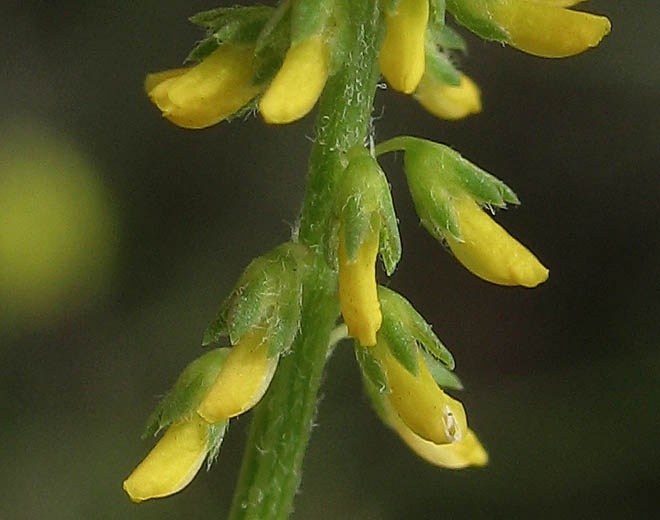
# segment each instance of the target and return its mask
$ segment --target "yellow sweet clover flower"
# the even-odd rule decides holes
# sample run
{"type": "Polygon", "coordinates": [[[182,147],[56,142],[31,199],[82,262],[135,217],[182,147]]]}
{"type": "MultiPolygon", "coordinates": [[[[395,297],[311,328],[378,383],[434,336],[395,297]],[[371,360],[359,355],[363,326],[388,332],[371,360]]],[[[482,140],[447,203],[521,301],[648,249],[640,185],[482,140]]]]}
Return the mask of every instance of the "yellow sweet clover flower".
{"type": "Polygon", "coordinates": [[[461,263],[474,274],[490,282],[502,285],[519,285],[531,288],[547,280],[549,272],[529,250],[510,235],[470,198],[465,197],[455,200],[455,206],[462,239],[458,239],[448,232],[444,235],[452,252],[461,263]]]}
{"type": "Polygon", "coordinates": [[[392,408],[386,404],[385,407],[387,415],[385,420],[398,434],[405,443],[420,457],[434,465],[450,469],[458,469],[470,466],[484,466],[488,461],[488,454],[472,430],[468,429],[462,439],[446,444],[438,444],[424,439],[411,430],[392,408]]]}
{"type": "Polygon", "coordinates": [[[181,68],[150,74],[146,77],[145,88],[149,97],[167,119],[180,127],[192,129],[201,129],[217,123],[230,116],[243,107],[261,91],[262,87],[252,83],[254,72],[253,62],[254,46],[237,45],[225,43],[198,64],[189,68],[181,68]]]}
{"type": "Polygon", "coordinates": [[[372,346],[376,344],[376,334],[382,323],[382,316],[377,294],[377,286],[375,272],[376,261],[379,249],[379,229],[372,226],[357,253],[355,260],[349,261],[343,236],[343,230],[339,230],[340,236],[338,253],[339,257],[339,297],[343,319],[348,328],[349,335],[357,339],[362,346],[372,346]]]}
{"type": "Polygon", "coordinates": [[[415,97],[423,107],[436,116],[444,119],[453,120],[460,119],[472,114],[480,113],[482,107],[479,88],[470,78],[462,73],[460,77],[460,85],[456,86],[441,83],[435,80],[428,74],[424,74],[415,92],[415,97]]]}
{"type": "Polygon", "coordinates": [[[561,0],[491,0],[485,6],[492,21],[504,29],[508,35],[508,43],[525,52],[542,57],[557,58],[575,55],[595,46],[610,32],[611,24],[608,18],[565,8],[578,3],[577,1],[561,0]]]}
{"type": "Polygon", "coordinates": [[[183,489],[194,477],[199,470],[208,452],[209,424],[193,413],[191,418],[169,427],[166,432],[150,452],[123,483],[123,488],[133,502],[140,502],[153,498],[157,498],[171,495],[183,489]]]}
{"type": "Polygon", "coordinates": [[[417,87],[424,73],[425,67],[425,36],[429,15],[429,9],[428,0],[400,0],[396,11],[391,14],[386,14],[386,34],[380,51],[379,60],[380,69],[383,76],[394,89],[409,94],[413,93],[417,87]]]}
{"type": "Polygon", "coordinates": [[[278,355],[268,357],[268,344],[265,340],[266,328],[255,328],[245,333],[237,344],[232,348],[219,373],[197,410],[198,414],[209,423],[214,424],[238,415],[253,407],[264,395],[271,381],[278,363],[278,355]]]}
{"type": "Polygon", "coordinates": [[[321,93],[328,77],[330,60],[330,50],[323,34],[316,34],[290,47],[286,55],[284,62],[261,99],[259,105],[259,109],[265,121],[272,124],[284,124],[292,122],[303,117],[313,108],[321,93]]]}
{"type": "Polygon", "coordinates": [[[416,377],[392,356],[384,339],[380,337],[374,352],[383,368],[389,389],[387,399],[405,425],[416,435],[435,444],[446,444],[459,441],[467,434],[467,418],[462,404],[445,393],[434,380],[421,353],[417,353],[419,373],[416,377]]]}

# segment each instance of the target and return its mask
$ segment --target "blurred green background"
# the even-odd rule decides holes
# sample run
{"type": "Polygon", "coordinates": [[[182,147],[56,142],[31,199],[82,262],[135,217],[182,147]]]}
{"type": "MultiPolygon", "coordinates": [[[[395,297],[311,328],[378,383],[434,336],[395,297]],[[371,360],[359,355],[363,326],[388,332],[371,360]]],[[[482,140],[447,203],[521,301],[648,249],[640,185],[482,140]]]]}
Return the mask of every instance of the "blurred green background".
{"type": "MultiPolygon", "coordinates": [[[[147,415],[183,367],[200,353],[200,334],[249,259],[288,239],[302,196],[314,117],[284,128],[267,127],[257,118],[221,124],[205,131],[184,131],[164,121],[142,92],[144,73],[178,66],[200,34],[185,18],[217,2],[92,1],[84,2],[4,2],[0,19],[0,46],[3,50],[0,103],[0,400],[3,418],[0,433],[0,519],[128,519],[223,518],[229,506],[250,416],[233,422],[217,464],[176,497],[139,505],[130,504],[120,484],[153,443],[139,439],[147,415]]],[[[628,2],[601,0],[585,4],[586,9],[610,16],[614,30],[597,49],[568,60],[542,60],[468,36],[470,53],[460,63],[483,89],[484,113],[455,124],[434,119],[410,98],[385,90],[378,93],[376,131],[378,139],[406,133],[445,142],[516,189],[523,206],[498,214],[498,219],[551,269],[550,281],[534,291],[497,287],[480,281],[459,266],[419,225],[403,180],[401,157],[387,157],[382,163],[390,178],[402,230],[404,257],[390,284],[413,301],[452,351],[466,389],[460,396],[492,459],[489,467],[453,472],[437,469],[417,458],[375,417],[361,391],[358,371],[348,344],[340,346],[329,363],[294,519],[570,518],[651,517],[660,493],[659,342],[660,76],[658,49],[660,14],[655,0],[628,2]]]]}

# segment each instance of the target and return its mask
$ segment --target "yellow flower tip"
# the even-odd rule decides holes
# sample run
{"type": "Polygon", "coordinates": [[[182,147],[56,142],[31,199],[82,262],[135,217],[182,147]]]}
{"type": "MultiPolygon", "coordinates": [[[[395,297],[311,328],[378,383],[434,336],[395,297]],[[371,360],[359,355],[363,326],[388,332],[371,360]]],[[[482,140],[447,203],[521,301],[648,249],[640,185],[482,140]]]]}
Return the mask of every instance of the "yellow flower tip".
{"type": "Polygon", "coordinates": [[[252,61],[254,48],[247,46],[224,44],[197,65],[189,68],[169,70],[148,75],[145,82],[145,89],[151,100],[161,111],[164,117],[179,126],[191,129],[198,129],[208,127],[225,119],[243,107],[260,92],[261,88],[251,84],[254,71],[252,61]]]}
{"type": "Polygon", "coordinates": [[[436,116],[448,120],[455,120],[463,118],[469,115],[481,112],[482,107],[479,88],[470,78],[462,74],[460,85],[454,86],[439,83],[425,73],[419,84],[415,93],[416,98],[424,108],[436,116]]]}
{"type": "Polygon", "coordinates": [[[394,413],[389,419],[390,425],[394,428],[405,443],[419,456],[431,464],[450,469],[459,469],[471,466],[484,466],[488,461],[488,455],[472,430],[468,429],[466,434],[461,440],[446,444],[436,444],[417,435],[394,413]]]}
{"type": "MultiPolygon", "coordinates": [[[[339,297],[343,319],[347,326],[349,335],[357,339],[362,346],[372,346],[376,344],[376,334],[382,323],[382,316],[377,294],[377,287],[375,271],[376,262],[379,246],[379,235],[377,230],[371,230],[360,248],[354,261],[349,261],[346,254],[343,238],[340,238],[339,251],[339,297]]],[[[342,229],[339,237],[343,237],[342,229]]]]}
{"type": "Polygon", "coordinates": [[[578,11],[566,9],[562,5],[571,5],[571,2],[552,1],[544,2],[529,0],[498,0],[490,5],[490,13],[494,21],[505,29],[509,35],[509,44],[525,52],[542,57],[557,58],[573,56],[598,45],[611,29],[611,23],[608,18],[578,11]]]}
{"type": "Polygon", "coordinates": [[[162,437],[150,452],[123,483],[123,488],[133,502],[138,503],[153,498],[169,496],[183,489],[194,477],[200,468],[207,454],[208,424],[199,417],[195,415],[189,420],[170,426],[162,437]]]}
{"type": "Polygon", "coordinates": [[[517,285],[532,288],[547,280],[550,273],[529,250],[510,235],[479,207],[472,199],[464,198],[456,201],[455,206],[463,241],[458,240],[448,233],[445,237],[451,250],[458,260],[472,273],[487,281],[502,285],[512,286],[517,285]]]}
{"type": "Polygon", "coordinates": [[[380,51],[379,60],[380,69],[383,76],[394,89],[410,95],[415,91],[424,73],[425,67],[425,35],[429,14],[428,0],[400,0],[396,13],[386,17],[386,34],[380,51]]]}
{"type": "Polygon", "coordinates": [[[241,414],[254,406],[264,395],[271,381],[278,363],[278,356],[268,357],[268,344],[264,340],[265,329],[255,329],[245,333],[238,343],[233,347],[228,355],[220,372],[196,412],[207,422],[213,424],[241,414]]]}
{"type": "Polygon", "coordinates": [[[281,67],[261,99],[259,105],[259,109],[265,121],[270,124],[286,124],[297,120],[303,117],[313,108],[321,93],[328,77],[330,57],[329,47],[322,34],[318,34],[304,40],[289,49],[281,67]]]}
{"type": "Polygon", "coordinates": [[[387,351],[387,346],[380,341],[377,347],[378,354],[385,369],[390,392],[388,398],[391,405],[405,425],[416,435],[425,440],[437,444],[447,444],[461,441],[467,433],[467,418],[462,404],[445,393],[437,384],[433,378],[421,354],[418,355],[419,375],[416,377],[409,372],[387,351]]]}

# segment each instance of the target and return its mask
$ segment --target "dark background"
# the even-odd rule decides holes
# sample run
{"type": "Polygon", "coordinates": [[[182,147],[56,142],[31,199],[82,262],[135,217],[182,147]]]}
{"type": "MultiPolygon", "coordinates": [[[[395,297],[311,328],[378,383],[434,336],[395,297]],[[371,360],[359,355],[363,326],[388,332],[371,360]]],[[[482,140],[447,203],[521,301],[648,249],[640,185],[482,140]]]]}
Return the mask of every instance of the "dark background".
{"type": "MultiPolygon", "coordinates": [[[[0,10],[1,81],[0,86],[0,188],[6,196],[0,208],[0,468],[0,519],[223,518],[229,506],[250,417],[233,422],[218,462],[176,497],[133,506],[120,488],[122,481],[153,444],[139,439],[146,417],[182,368],[200,353],[200,335],[244,266],[254,257],[287,239],[301,202],[313,117],[283,128],[266,127],[258,118],[221,124],[204,131],[184,131],[164,121],[141,90],[145,72],[178,66],[200,34],[185,17],[218,4],[211,2],[113,2],[5,2],[0,10]],[[51,236],[60,214],[66,214],[63,241],[50,244],[38,236],[51,236]],[[42,195],[53,203],[32,221],[29,213],[42,195]],[[11,256],[11,245],[23,238],[37,237],[20,255],[11,256]]],[[[587,2],[584,9],[610,16],[614,30],[597,49],[567,60],[544,60],[468,36],[469,55],[461,59],[464,70],[483,88],[484,113],[455,124],[434,119],[412,99],[387,90],[377,93],[377,139],[407,133],[447,143],[512,186],[523,201],[522,207],[498,214],[498,219],[551,269],[550,281],[535,290],[491,286],[467,273],[419,225],[403,180],[400,156],[381,161],[390,179],[403,237],[404,257],[390,284],[414,302],[455,356],[466,389],[461,395],[472,425],[491,454],[489,467],[455,472],[435,468],[418,459],[376,417],[365,400],[349,344],[339,346],[330,362],[294,519],[569,518],[649,517],[658,503],[660,471],[658,313],[660,86],[658,51],[660,13],[655,0],[587,2]]]]}

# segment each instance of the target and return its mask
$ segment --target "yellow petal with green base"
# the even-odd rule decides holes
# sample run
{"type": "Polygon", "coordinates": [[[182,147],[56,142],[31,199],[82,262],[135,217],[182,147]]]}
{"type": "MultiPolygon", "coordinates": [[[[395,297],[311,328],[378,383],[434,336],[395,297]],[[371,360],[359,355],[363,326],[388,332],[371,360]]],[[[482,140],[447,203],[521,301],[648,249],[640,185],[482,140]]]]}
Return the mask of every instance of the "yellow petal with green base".
{"type": "Polygon", "coordinates": [[[261,99],[259,105],[259,109],[265,121],[271,124],[286,124],[304,117],[315,105],[322,91],[328,77],[330,57],[328,45],[322,34],[317,34],[300,42],[289,49],[281,67],[261,99]]]}
{"type": "Polygon", "coordinates": [[[357,339],[362,346],[372,346],[376,344],[376,334],[382,323],[382,316],[377,294],[377,286],[375,272],[376,261],[379,248],[379,230],[371,228],[358,251],[354,261],[349,261],[346,252],[343,236],[343,230],[340,229],[339,256],[339,297],[343,319],[348,328],[349,335],[357,339]]]}
{"type": "Polygon", "coordinates": [[[545,2],[526,0],[497,0],[488,3],[489,14],[494,22],[506,30],[509,36],[509,44],[525,52],[542,57],[557,58],[575,55],[595,46],[610,32],[611,22],[605,17],[567,9],[560,6],[570,4],[570,2],[545,2]]]}
{"type": "Polygon", "coordinates": [[[168,120],[181,127],[192,129],[204,128],[217,123],[230,116],[243,107],[261,91],[263,87],[252,85],[254,70],[252,63],[254,50],[251,46],[224,44],[197,65],[189,68],[177,69],[150,74],[146,77],[145,88],[150,98],[168,120]]]}
{"type": "Polygon", "coordinates": [[[413,375],[390,354],[386,344],[380,340],[375,350],[385,370],[387,382],[390,392],[387,396],[392,407],[406,426],[421,438],[436,444],[446,444],[460,441],[465,435],[467,431],[467,421],[465,412],[462,404],[445,393],[437,384],[433,378],[421,354],[418,354],[418,362],[419,372],[417,376],[413,375]]]}
{"type": "Polygon", "coordinates": [[[195,414],[191,419],[171,426],[167,430],[163,436],[145,458],[124,482],[122,486],[133,502],[140,502],[153,498],[165,497],[180,491],[192,480],[200,468],[207,454],[208,433],[209,425],[195,414]]]}
{"type": "Polygon", "coordinates": [[[396,12],[386,16],[386,34],[380,51],[379,62],[381,73],[390,85],[396,90],[409,94],[413,93],[417,87],[424,73],[425,67],[425,35],[429,14],[428,0],[400,0],[396,12]]]}
{"type": "Polygon", "coordinates": [[[450,469],[458,469],[473,466],[484,466],[488,461],[488,455],[472,430],[468,429],[462,439],[448,444],[437,444],[424,439],[416,434],[400,419],[396,413],[392,413],[388,419],[390,425],[410,448],[422,458],[434,465],[450,469]]]}
{"type": "Polygon", "coordinates": [[[511,286],[519,285],[531,288],[547,280],[549,272],[528,249],[511,236],[478,206],[471,198],[457,199],[454,204],[463,241],[459,241],[449,233],[444,234],[451,250],[459,261],[474,274],[485,280],[497,284],[511,286]]]}
{"type": "Polygon", "coordinates": [[[415,93],[416,98],[424,108],[436,116],[448,120],[456,120],[481,111],[480,91],[476,84],[468,77],[462,73],[459,86],[454,86],[441,83],[435,80],[426,73],[419,84],[415,93]]]}
{"type": "Polygon", "coordinates": [[[208,422],[213,424],[238,415],[252,408],[264,395],[271,381],[278,363],[278,356],[268,357],[268,344],[264,339],[265,329],[257,328],[245,333],[229,353],[220,372],[197,410],[198,414],[208,422]]]}

